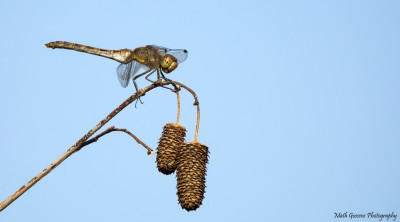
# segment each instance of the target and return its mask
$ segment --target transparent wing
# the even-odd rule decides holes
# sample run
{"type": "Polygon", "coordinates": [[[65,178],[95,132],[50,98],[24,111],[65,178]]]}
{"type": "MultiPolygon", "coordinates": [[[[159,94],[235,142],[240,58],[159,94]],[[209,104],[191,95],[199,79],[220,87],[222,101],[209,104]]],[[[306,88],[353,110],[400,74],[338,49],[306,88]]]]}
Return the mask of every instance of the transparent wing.
{"type": "Polygon", "coordinates": [[[121,64],[118,66],[116,71],[118,79],[122,87],[125,88],[128,86],[129,82],[129,80],[133,78],[133,77],[139,70],[142,66],[141,64],[135,61],[132,61],[126,64],[121,64]]]}
{"type": "Polygon", "coordinates": [[[127,87],[129,83],[130,75],[132,64],[132,62],[131,62],[127,64],[120,64],[117,68],[117,76],[120,83],[123,88],[125,88],[127,87]]]}
{"type": "Polygon", "coordinates": [[[182,63],[183,62],[187,59],[188,55],[188,51],[185,49],[169,49],[161,46],[153,45],[153,46],[157,48],[162,55],[165,56],[166,54],[170,54],[174,56],[178,61],[178,63],[182,63]]]}
{"type": "Polygon", "coordinates": [[[156,47],[163,56],[165,56],[167,53],[169,49],[161,46],[153,45],[152,46],[156,47]]]}
{"type": "Polygon", "coordinates": [[[134,77],[137,72],[138,74],[138,71],[142,68],[147,69],[147,66],[141,64],[135,61],[131,61],[135,63],[134,67],[132,73],[131,71],[130,79],[134,77]]]}
{"type": "Polygon", "coordinates": [[[183,62],[187,59],[188,55],[188,53],[186,49],[170,49],[167,54],[169,54],[173,55],[176,59],[177,57],[178,63],[182,63],[183,62]]]}

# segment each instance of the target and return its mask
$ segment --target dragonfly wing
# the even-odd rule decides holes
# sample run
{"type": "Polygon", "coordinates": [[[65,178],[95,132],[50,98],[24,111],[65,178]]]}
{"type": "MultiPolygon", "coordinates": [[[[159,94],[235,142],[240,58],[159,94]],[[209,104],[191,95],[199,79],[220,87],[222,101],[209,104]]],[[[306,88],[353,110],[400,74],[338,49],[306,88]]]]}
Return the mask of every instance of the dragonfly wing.
{"type": "Polygon", "coordinates": [[[128,86],[129,82],[142,66],[142,65],[136,62],[136,61],[132,61],[126,64],[121,64],[117,67],[117,71],[116,71],[118,79],[122,87],[126,88],[128,86]]]}
{"type": "Polygon", "coordinates": [[[130,78],[133,78],[138,71],[142,68],[147,69],[147,68],[146,66],[139,63],[135,61],[133,61],[135,64],[133,69],[132,70],[130,78]]]}
{"type": "Polygon", "coordinates": [[[164,56],[166,55],[169,49],[161,46],[153,45],[151,45],[157,48],[160,53],[164,56]]]}
{"type": "Polygon", "coordinates": [[[170,49],[160,46],[152,45],[157,48],[162,55],[165,56],[166,54],[170,54],[174,56],[178,61],[178,63],[182,63],[183,62],[187,59],[188,55],[188,51],[185,49],[170,49]]]}
{"type": "Polygon", "coordinates": [[[173,55],[178,61],[178,63],[182,63],[183,62],[187,59],[188,55],[188,54],[187,50],[183,49],[169,49],[171,50],[167,53],[173,55]]]}
{"type": "Polygon", "coordinates": [[[117,67],[117,71],[116,71],[118,79],[122,87],[125,88],[127,87],[129,83],[130,71],[132,66],[132,62],[131,62],[127,64],[121,64],[117,67]]]}

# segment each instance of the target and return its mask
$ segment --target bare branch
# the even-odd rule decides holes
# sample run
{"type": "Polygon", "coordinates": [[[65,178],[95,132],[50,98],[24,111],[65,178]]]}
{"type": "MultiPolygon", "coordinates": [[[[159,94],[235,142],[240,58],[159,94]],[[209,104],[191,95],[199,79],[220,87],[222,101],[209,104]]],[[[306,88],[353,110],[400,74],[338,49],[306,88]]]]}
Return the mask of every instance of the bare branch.
{"type": "Polygon", "coordinates": [[[113,126],[110,127],[101,133],[91,139],[84,142],[80,148],[75,151],[76,152],[83,148],[84,147],[92,143],[97,142],[99,138],[111,132],[119,131],[127,133],[129,135],[135,139],[137,143],[141,144],[142,146],[148,150],[147,154],[150,155],[154,155],[154,154],[153,150],[144,143],[139,139],[132,133],[126,129],[122,129],[116,128],[113,126]]]}
{"type": "MultiPolygon", "coordinates": [[[[51,164],[41,172],[24,185],[0,204],[0,212],[3,210],[44,177],[71,155],[83,147],[84,143],[109,121],[119,113],[123,109],[136,100],[140,97],[145,95],[149,91],[157,87],[171,84],[175,84],[180,86],[184,88],[190,92],[193,96],[195,100],[194,105],[199,105],[198,100],[196,95],[193,90],[182,84],[178,82],[172,81],[164,81],[160,80],[146,87],[141,89],[135,93],[126,100],[119,106],[115,109],[95,126],[90,130],[79,140],[64,153],[51,164]]],[[[108,132],[109,128],[101,134],[97,139],[108,132]]],[[[134,135],[129,134],[135,138],[134,135]]],[[[116,131],[122,131],[121,129],[116,131]]],[[[91,142],[85,145],[93,143],[91,142]]]]}
{"type": "Polygon", "coordinates": [[[115,128],[114,131],[119,131],[127,133],[129,135],[134,138],[137,142],[138,143],[145,147],[148,151],[147,154],[150,155],[154,155],[154,153],[152,149],[145,144],[140,140],[133,134],[127,130],[125,129],[121,129],[115,128]]]}
{"type": "MultiPolygon", "coordinates": [[[[172,81],[168,81],[166,82],[171,82],[173,84],[179,85],[179,86],[184,88],[194,96],[195,101],[193,105],[197,106],[197,116],[196,127],[194,141],[195,143],[197,140],[198,132],[199,128],[200,116],[200,109],[198,100],[197,96],[193,90],[192,90],[188,87],[178,82],[172,81]]],[[[181,89],[179,89],[172,90],[178,94],[178,121],[179,119],[179,96],[178,91],[181,89]]]]}
{"type": "Polygon", "coordinates": [[[194,91],[185,85],[181,83],[173,81],[165,81],[167,82],[162,82],[163,85],[163,83],[170,84],[175,84],[180,86],[184,88],[193,95],[193,96],[195,100],[194,104],[192,105],[197,105],[199,104],[197,95],[196,94],[194,91]]]}

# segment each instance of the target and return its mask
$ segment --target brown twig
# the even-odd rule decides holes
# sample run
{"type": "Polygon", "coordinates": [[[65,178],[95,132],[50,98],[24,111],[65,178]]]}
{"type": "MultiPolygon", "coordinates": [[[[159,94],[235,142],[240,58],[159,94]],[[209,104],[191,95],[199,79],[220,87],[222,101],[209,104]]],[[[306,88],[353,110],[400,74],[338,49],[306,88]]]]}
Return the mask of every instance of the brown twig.
{"type": "MultiPolygon", "coordinates": [[[[168,82],[172,82],[170,83],[178,85],[184,88],[194,96],[195,101],[193,105],[197,106],[197,115],[196,128],[195,133],[194,142],[197,142],[198,130],[199,130],[200,114],[200,109],[198,100],[197,96],[193,90],[192,90],[188,87],[178,82],[172,81],[166,81],[168,82]]],[[[178,96],[178,119],[179,117],[179,94],[178,96]]]]}
{"type": "MultiPolygon", "coordinates": [[[[184,88],[193,95],[193,96],[195,100],[194,104],[192,105],[197,105],[199,104],[198,99],[198,98],[195,92],[188,87],[181,83],[173,81],[166,81],[161,83],[170,84],[175,84],[180,86],[184,88]]],[[[157,85],[157,82],[156,83],[157,85]]]]}
{"type": "Polygon", "coordinates": [[[184,88],[190,92],[194,97],[195,101],[194,105],[198,105],[198,100],[196,95],[193,90],[182,84],[174,81],[164,81],[160,80],[146,87],[141,89],[135,93],[127,99],[119,106],[115,109],[95,126],[90,130],[79,140],[64,153],[51,164],[41,172],[24,185],[0,204],[0,212],[3,210],[44,177],[71,155],[78,150],[82,148],[83,144],[92,136],[102,127],[122,110],[134,101],[140,97],[145,95],[149,91],[157,87],[171,84],[175,84],[180,86],[184,88]]]}
{"type": "Polygon", "coordinates": [[[76,152],[78,151],[85,146],[86,146],[94,142],[97,142],[99,138],[111,132],[118,131],[124,132],[126,133],[135,139],[137,143],[141,144],[144,148],[146,148],[148,152],[146,153],[149,155],[154,155],[154,154],[153,150],[144,143],[128,130],[124,129],[115,128],[114,126],[111,126],[101,133],[91,139],[84,142],[80,148],[75,151],[76,152]]]}
{"type": "Polygon", "coordinates": [[[119,131],[127,133],[129,135],[134,138],[137,142],[138,143],[145,147],[148,151],[147,154],[149,155],[151,155],[149,154],[154,155],[154,153],[152,149],[145,144],[140,140],[133,134],[127,130],[125,129],[120,129],[116,128],[112,131],[119,131]]]}
{"type": "Polygon", "coordinates": [[[179,123],[180,113],[180,101],[179,90],[176,90],[175,92],[177,96],[177,118],[176,125],[180,124],[179,123]]]}
{"type": "Polygon", "coordinates": [[[200,114],[200,108],[198,102],[197,105],[197,115],[196,128],[195,133],[194,142],[197,142],[198,130],[199,130],[200,114]]]}

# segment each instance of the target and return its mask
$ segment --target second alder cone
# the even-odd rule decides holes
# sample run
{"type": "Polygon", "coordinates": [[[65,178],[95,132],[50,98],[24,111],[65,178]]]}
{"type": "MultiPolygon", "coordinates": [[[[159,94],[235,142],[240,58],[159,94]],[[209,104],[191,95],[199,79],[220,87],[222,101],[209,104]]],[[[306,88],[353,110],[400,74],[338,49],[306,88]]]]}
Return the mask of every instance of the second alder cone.
{"type": "Polygon", "coordinates": [[[166,175],[168,175],[174,172],[176,168],[176,158],[178,154],[178,149],[184,141],[184,138],[186,134],[186,131],[185,127],[175,124],[171,123],[167,123],[164,127],[157,149],[157,158],[156,156],[157,167],[159,171],[166,175]]]}
{"type": "Polygon", "coordinates": [[[197,142],[184,142],[179,149],[179,154],[177,157],[177,193],[179,202],[182,208],[188,211],[192,211],[197,209],[201,205],[204,198],[206,177],[206,165],[208,162],[208,147],[204,145],[197,142]]]}

